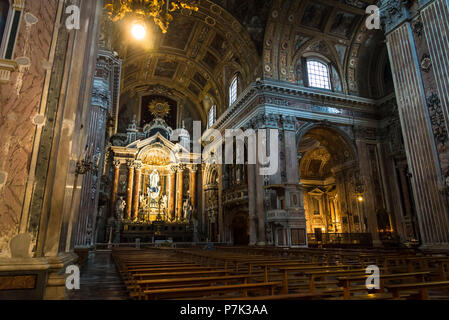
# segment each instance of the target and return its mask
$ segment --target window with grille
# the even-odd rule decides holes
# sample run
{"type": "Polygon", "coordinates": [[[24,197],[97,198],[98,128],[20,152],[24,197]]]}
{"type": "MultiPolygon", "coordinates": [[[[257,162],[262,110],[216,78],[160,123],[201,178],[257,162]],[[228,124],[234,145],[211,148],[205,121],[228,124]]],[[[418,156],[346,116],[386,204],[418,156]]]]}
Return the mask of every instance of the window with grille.
{"type": "Polygon", "coordinates": [[[330,80],[329,67],[325,64],[321,62],[314,60],[307,60],[307,69],[309,86],[318,88],[331,90],[331,84],[330,80]]]}
{"type": "Polygon", "coordinates": [[[229,90],[229,106],[230,106],[237,100],[238,88],[238,76],[236,75],[231,83],[229,90]]]}
{"type": "Polygon", "coordinates": [[[208,117],[208,128],[211,128],[215,122],[216,120],[216,105],[212,106],[209,112],[208,117]]]}

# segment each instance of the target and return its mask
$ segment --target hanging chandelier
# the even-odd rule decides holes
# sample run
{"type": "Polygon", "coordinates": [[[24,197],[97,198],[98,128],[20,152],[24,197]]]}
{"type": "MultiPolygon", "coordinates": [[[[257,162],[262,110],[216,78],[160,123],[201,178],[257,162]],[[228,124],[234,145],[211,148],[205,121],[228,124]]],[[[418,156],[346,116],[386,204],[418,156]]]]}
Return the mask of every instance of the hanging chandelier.
{"type": "Polygon", "coordinates": [[[154,21],[161,29],[163,33],[167,32],[169,24],[173,19],[172,13],[178,10],[183,9],[198,11],[200,0],[113,0],[112,3],[106,5],[105,9],[108,13],[110,19],[115,22],[120,20],[129,15],[135,16],[141,19],[152,17],[154,21]]]}

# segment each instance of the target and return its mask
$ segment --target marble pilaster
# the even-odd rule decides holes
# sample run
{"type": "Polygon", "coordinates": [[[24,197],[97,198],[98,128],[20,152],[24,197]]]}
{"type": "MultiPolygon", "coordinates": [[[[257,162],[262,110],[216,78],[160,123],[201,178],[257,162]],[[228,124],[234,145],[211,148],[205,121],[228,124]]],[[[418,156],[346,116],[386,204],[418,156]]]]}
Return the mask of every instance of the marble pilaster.
{"type": "Polygon", "coordinates": [[[135,175],[134,173],[135,178],[134,185],[133,198],[132,219],[134,220],[138,218],[139,210],[139,200],[141,188],[142,165],[140,162],[136,162],[135,167],[135,175]]]}
{"type": "Polygon", "coordinates": [[[132,194],[133,196],[134,182],[134,177],[135,161],[128,161],[127,166],[128,164],[128,170],[127,191],[127,195],[126,206],[127,204],[126,211],[126,219],[130,220],[132,216],[132,203],[133,199],[132,194]]]}
{"type": "Polygon", "coordinates": [[[121,162],[118,160],[114,160],[113,163],[113,182],[111,198],[110,209],[110,216],[111,218],[115,217],[115,208],[117,200],[117,198],[119,183],[120,170],[121,162]]]}

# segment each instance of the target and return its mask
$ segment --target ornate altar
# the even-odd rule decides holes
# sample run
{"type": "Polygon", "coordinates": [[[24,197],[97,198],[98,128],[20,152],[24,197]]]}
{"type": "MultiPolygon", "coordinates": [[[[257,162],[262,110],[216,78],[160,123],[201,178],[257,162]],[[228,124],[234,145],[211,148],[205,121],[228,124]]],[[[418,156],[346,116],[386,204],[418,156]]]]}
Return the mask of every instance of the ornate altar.
{"type": "Polygon", "coordinates": [[[113,165],[113,180],[112,203],[111,208],[122,208],[121,214],[115,214],[122,223],[120,241],[124,242],[133,241],[137,238],[148,241],[155,239],[164,239],[175,238],[179,241],[192,241],[193,235],[193,222],[196,205],[197,172],[198,166],[194,164],[200,155],[189,153],[185,145],[191,140],[181,136],[180,143],[174,143],[169,140],[173,130],[167,125],[163,118],[167,111],[168,105],[157,101],[151,104],[150,109],[156,117],[140,131],[137,127],[134,119],[128,130],[128,139],[126,147],[120,146],[111,146],[113,165]]]}

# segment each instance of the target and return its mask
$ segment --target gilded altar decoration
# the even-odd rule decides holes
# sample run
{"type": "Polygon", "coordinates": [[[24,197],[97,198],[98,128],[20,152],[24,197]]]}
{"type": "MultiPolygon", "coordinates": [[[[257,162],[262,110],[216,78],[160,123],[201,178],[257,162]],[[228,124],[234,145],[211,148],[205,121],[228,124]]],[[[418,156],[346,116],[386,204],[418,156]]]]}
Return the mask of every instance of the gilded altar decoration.
{"type": "Polygon", "coordinates": [[[159,99],[154,99],[150,104],[148,108],[152,115],[157,118],[164,118],[169,115],[170,110],[170,106],[167,101],[159,99]]]}
{"type": "Polygon", "coordinates": [[[142,162],[147,165],[156,166],[165,166],[170,164],[171,163],[169,155],[157,149],[150,152],[149,152],[142,157],[142,162]]]}
{"type": "Polygon", "coordinates": [[[181,9],[184,9],[194,11],[198,11],[199,7],[199,0],[113,0],[112,3],[106,5],[105,9],[108,13],[111,20],[115,22],[125,18],[128,14],[140,18],[145,19],[152,17],[154,21],[161,29],[163,33],[167,32],[169,24],[173,21],[172,13],[181,9]]]}
{"type": "Polygon", "coordinates": [[[13,275],[9,276],[0,276],[0,290],[18,290],[31,289],[35,289],[36,285],[36,280],[37,276],[35,275],[13,275]]]}

